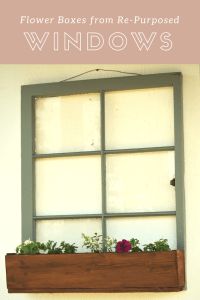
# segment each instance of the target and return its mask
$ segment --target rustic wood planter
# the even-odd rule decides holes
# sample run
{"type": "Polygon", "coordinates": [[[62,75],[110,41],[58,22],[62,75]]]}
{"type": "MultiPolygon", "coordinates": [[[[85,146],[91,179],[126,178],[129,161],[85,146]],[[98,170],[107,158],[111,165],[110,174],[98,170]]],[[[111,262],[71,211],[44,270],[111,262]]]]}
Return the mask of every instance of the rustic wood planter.
{"type": "Polygon", "coordinates": [[[184,258],[183,251],[175,251],[164,252],[132,253],[85,253],[77,254],[23,255],[10,254],[6,255],[6,263],[7,285],[9,293],[64,292],[110,292],[153,291],[157,292],[168,291],[181,291],[184,287],[184,258]]]}

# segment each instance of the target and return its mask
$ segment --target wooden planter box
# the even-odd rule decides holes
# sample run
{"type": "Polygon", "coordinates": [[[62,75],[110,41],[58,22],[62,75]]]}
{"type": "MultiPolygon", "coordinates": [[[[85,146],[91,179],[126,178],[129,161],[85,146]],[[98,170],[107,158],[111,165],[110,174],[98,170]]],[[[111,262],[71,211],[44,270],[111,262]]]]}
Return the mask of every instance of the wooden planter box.
{"type": "Polygon", "coordinates": [[[9,293],[64,292],[110,292],[153,291],[157,292],[168,291],[181,291],[184,287],[184,256],[182,251],[175,251],[164,252],[128,253],[84,253],[76,254],[22,255],[10,254],[6,255],[7,288],[9,293]]]}

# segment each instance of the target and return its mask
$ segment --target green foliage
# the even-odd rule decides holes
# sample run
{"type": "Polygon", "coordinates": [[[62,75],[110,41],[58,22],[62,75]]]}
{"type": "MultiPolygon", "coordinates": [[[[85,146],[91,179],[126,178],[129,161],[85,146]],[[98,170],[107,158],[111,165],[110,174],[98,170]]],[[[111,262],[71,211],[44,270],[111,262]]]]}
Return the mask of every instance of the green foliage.
{"type": "Polygon", "coordinates": [[[38,242],[36,242],[29,240],[27,240],[25,241],[20,245],[16,247],[16,253],[21,254],[39,254],[40,252],[40,248],[44,245],[38,242]]]}
{"type": "MultiPolygon", "coordinates": [[[[16,254],[53,254],[72,253],[76,253],[78,247],[74,244],[70,244],[62,241],[58,246],[56,242],[49,240],[46,244],[38,242],[32,241],[30,239],[23,242],[23,243],[16,247],[16,254]]],[[[93,236],[89,236],[82,234],[83,240],[84,238],[83,246],[90,250],[93,253],[107,252],[111,252],[116,251],[117,240],[113,238],[109,237],[109,236],[103,239],[102,235],[99,235],[95,232],[93,236]]],[[[168,243],[168,239],[161,239],[152,243],[147,244],[143,245],[143,250],[141,249],[139,240],[135,238],[131,238],[129,242],[131,245],[131,252],[140,252],[145,251],[143,252],[162,251],[169,251],[171,250],[168,243]]]]}
{"type": "Polygon", "coordinates": [[[63,240],[60,244],[61,250],[62,248],[62,253],[68,253],[68,254],[72,253],[76,253],[78,247],[74,245],[76,244],[72,243],[74,244],[65,243],[63,240]]]}
{"type": "Polygon", "coordinates": [[[46,244],[38,242],[31,241],[29,240],[25,240],[21,245],[17,246],[16,251],[17,254],[54,254],[71,253],[75,253],[77,248],[74,244],[70,244],[63,241],[61,242],[59,246],[57,246],[57,242],[51,241],[49,240],[46,244]]]}
{"type": "Polygon", "coordinates": [[[102,252],[103,245],[102,240],[102,235],[98,235],[97,233],[94,233],[94,236],[88,236],[83,233],[82,232],[82,236],[84,240],[83,244],[86,248],[91,250],[91,252],[96,253],[102,252]]]}
{"type": "Polygon", "coordinates": [[[161,239],[157,241],[156,241],[153,243],[151,243],[144,245],[144,250],[145,252],[158,251],[169,251],[171,250],[169,246],[168,241],[167,239],[161,239]]]}
{"type": "Polygon", "coordinates": [[[131,246],[131,252],[142,252],[142,250],[139,245],[140,245],[140,243],[138,239],[133,238],[130,240],[131,246]]]}
{"type": "Polygon", "coordinates": [[[91,251],[93,253],[105,252],[105,251],[109,252],[113,252],[115,248],[117,241],[118,240],[108,237],[107,236],[104,240],[102,236],[103,235],[99,235],[96,233],[95,232],[93,236],[88,236],[83,233],[82,232],[82,236],[84,240],[83,245],[83,247],[85,247],[91,251]]]}
{"type": "Polygon", "coordinates": [[[105,248],[107,252],[113,252],[115,250],[117,242],[117,239],[112,238],[108,236],[108,238],[107,236],[104,240],[104,248],[105,248]]]}
{"type": "Polygon", "coordinates": [[[50,240],[46,243],[45,247],[46,246],[44,250],[47,250],[45,251],[49,254],[60,254],[62,253],[62,249],[59,247],[57,247],[57,242],[55,242],[50,240]]]}

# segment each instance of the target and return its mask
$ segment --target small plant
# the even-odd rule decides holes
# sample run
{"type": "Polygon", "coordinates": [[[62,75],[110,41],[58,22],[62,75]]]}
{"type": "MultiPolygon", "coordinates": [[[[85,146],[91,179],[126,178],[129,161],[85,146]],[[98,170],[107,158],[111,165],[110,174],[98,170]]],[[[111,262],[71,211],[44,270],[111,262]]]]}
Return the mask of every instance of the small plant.
{"type": "Polygon", "coordinates": [[[138,239],[133,238],[130,240],[131,246],[131,252],[142,252],[142,249],[139,247],[140,243],[138,239]]]}
{"type": "Polygon", "coordinates": [[[168,241],[167,239],[161,239],[157,241],[156,241],[153,243],[151,243],[144,245],[144,250],[145,252],[156,251],[169,251],[171,250],[169,246],[168,241]]]}
{"type": "Polygon", "coordinates": [[[78,247],[77,246],[76,247],[74,243],[72,244],[67,243],[63,241],[60,243],[61,250],[62,248],[62,253],[66,253],[71,254],[69,253],[73,254],[71,253],[76,253],[78,247]]]}
{"type": "Polygon", "coordinates": [[[46,243],[45,248],[47,249],[45,249],[48,254],[60,254],[62,253],[62,249],[59,247],[57,247],[57,242],[55,242],[50,240],[46,243]]]}
{"type": "Polygon", "coordinates": [[[94,236],[88,236],[83,233],[82,232],[82,236],[84,240],[83,246],[84,246],[88,249],[90,249],[92,253],[98,253],[103,251],[103,248],[102,235],[98,235],[97,233],[94,233],[94,236]]]}
{"type": "Polygon", "coordinates": [[[44,244],[42,244],[38,242],[31,241],[29,238],[27,241],[26,239],[23,243],[16,247],[16,253],[19,254],[38,254],[40,253],[40,249],[44,247],[44,244]]]}
{"type": "Polygon", "coordinates": [[[48,241],[46,245],[45,244],[45,249],[48,254],[53,254],[70,253],[75,253],[77,248],[75,245],[76,244],[71,244],[67,243],[64,241],[61,242],[59,246],[57,246],[57,242],[52,241],[48,241]]]}
{"type": "Polygon", "coordinates": [[[82,236],[84,240],[83,246],[84,246],[88,249],[90,249],[92,253],[106,252],[113,252],[115,248],[117,240],[109,237],[107,237],[103,239],[103,236],[96,233],[95,232],[93,236],[88,236],[83,233],[82,232],[82,236]]]}

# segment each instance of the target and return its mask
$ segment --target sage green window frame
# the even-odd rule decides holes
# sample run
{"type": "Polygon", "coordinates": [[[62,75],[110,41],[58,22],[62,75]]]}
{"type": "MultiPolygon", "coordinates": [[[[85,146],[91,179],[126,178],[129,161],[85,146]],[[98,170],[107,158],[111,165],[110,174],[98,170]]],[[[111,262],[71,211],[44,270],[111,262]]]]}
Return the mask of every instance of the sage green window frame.
{"type": "Polygon", "coordinates": [[[157,74],[110,78],[74,81],[31,85],[22,86],[21,92],[22,96],[21,107],[21,137],[22,159],[21,169],[22,173],[22,241],[30,238],[36,240],[36,220],[43,220],[70,219],[98,218],[102,218],[102,234],[106,237],[106,218],[125,217],[134,217],[163,216],[176,215],[177,241],[177,249],[185,249],[185,211],[184,188],[184,146],[183,123],[182,81],[182,73],[164,73],[157,74]],[[175,151],[175,171],[176,185],[175,189],[176,201],[176,211],[146,212],[114,213],[106,213],[106,155],[110,154],[123,153],[153,152],[154,151],[175,151]],[[105,149],[105,93],[109,91],[118,91],[138,89],[157,88],[160,87],[173,87],[174,103],[174,124],[175,146],[156,147],[108,150],[105,149]],[[35,201],[35,159],[40,158],[55,157],[78,156],[81,155],[101,155],[101,169],[102,175],[101,179],[102,195],[102,214],[97,214],[60,215],[42,216],[36,216],[35,201]],[[38,154],[35,153],[35,99],[39,97],[50,97],[71,95],[83,93],[100,93],[101,125],[101,149],[98,151],[88,151],[64,153],[38,154]]]}

